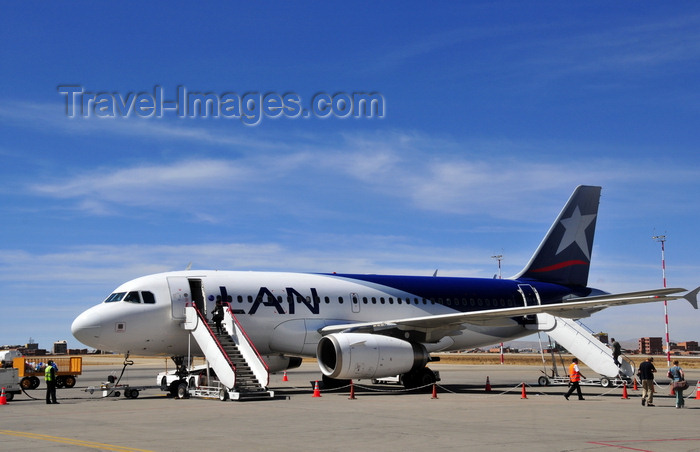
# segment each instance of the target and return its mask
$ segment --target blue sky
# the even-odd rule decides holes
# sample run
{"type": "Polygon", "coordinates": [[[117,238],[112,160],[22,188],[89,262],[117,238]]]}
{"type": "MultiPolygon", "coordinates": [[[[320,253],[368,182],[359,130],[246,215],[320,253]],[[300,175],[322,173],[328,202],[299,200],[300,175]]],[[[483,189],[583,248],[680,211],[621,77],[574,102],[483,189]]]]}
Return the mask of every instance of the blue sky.
{"type": "MultiPolygon", "coordinates": [[[[661,287],[661,246],[650,237],[666,233],[667,285],[691,289],[700,284],[698,224],[700,194],[700,126],[700,7],[694,2],[663,4],[631,2],[418,2],[300,3],[212,2],[195,8],[189,2],[32,2],[4,3],[0,8],[0,189],[3,216],[0,258],[3,315],[0,344],[25,344],[30,337],[47,349],[56,339],[80,346],[70,333],[71,320],[84,309],[103,300],[119,283],[145,274],[186,268],[210,269],[429,274],[490,277],[496,272],[495,254],[504,254],[504,277],[519,272],[577,184],[604,186],[589,284],[612,293],[661,287]],[[305,108],[317,93],[381,93],[386,104],[383,117],[263,117],[257,126],[222,117],[67,117],[62,85],[80,86],[87,92],[132,96],[161,86],[167,98],[175,98],[179,87],[201,93],[295,93],[305,108]]],[[[622,339],[664,335],[662,304],[608,309],[583,323],[622,339]]],[[[698,340],[699,313],[682,300],[669,304],[671,340],[698,340]]]]}

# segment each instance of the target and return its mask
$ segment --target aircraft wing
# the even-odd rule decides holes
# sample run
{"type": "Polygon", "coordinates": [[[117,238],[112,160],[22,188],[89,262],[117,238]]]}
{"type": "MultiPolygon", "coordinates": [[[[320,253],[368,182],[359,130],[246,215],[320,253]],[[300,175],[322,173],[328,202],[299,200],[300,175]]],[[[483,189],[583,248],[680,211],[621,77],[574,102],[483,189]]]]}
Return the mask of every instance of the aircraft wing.
{"type": "Polygon", "coordinates": [[[684,295],[676,294],[687,290],[682,288],[668,288],[645,291],[577,298],[569,299],[562,303],[484,310],[480,311],[388,320],[379,322],[356,323],[350,324],[329,325],[319,330],[322,335],[343,332],[365,332],[385,334],[390,330],[411,331],[419,331],[425,333],[430,342],[438,340],[465,323],[480,325],[503,326],[515,324],[514,317],[546,313],[562,317],[575,318],[587,317],[593,312],[603,309],[607,307],[680,299],[685,297],[697,310],[697,295],[700,291],[700,287],[684,295]]]}

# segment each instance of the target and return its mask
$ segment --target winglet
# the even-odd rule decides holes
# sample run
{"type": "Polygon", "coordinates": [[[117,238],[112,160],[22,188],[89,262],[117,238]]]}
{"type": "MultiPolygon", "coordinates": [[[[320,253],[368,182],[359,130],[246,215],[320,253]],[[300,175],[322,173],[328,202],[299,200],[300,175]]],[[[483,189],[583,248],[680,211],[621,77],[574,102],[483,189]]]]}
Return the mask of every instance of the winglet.
{"type": "Polygon", "coordinates": [[[698,307],[698,303],[697,298],[698,293],[700,293],[700,286],[692,291],[688,292],[683,298],[685,298],[697,311],[698,307]]]}

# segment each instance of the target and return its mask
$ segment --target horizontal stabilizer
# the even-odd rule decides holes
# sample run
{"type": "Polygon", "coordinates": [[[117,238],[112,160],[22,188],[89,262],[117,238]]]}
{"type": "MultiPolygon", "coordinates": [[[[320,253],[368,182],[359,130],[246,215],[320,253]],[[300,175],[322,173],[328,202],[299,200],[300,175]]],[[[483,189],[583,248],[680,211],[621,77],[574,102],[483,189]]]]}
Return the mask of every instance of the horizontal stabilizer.
{"type": "Polygon", "coordinates": [[[700,287],[698,287],[684,296],[684,297],[697,311],[698,307],[698,303],[697,298],[698,294],[700,291],[700,287]]]}

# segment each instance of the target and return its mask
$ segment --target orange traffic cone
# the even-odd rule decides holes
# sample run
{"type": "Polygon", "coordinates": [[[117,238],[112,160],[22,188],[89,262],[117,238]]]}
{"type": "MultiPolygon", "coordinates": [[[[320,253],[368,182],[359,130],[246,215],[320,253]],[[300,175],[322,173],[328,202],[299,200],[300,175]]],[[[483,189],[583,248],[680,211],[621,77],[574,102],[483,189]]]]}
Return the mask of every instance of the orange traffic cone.
{"type": "Polygon", "coordinates": [[[321,397],[320,389],[319,388],[318,381],[315,381],[315,385],[313,393],[313,397],[321,397]]]}
{"type": "Polygon", "coordinates": [[[633,378],[633,389],[634,391],[638,390],[638,387],[637,378],[633,378]]]}
{"type": "Polygon", "coordinates": [[[431,399],[438,399],[437,392],[437,387],[436,383],[433,383],[432,391],[432,395],[431,399]]]}
{"type": "Polygon", "coordinates": [[[525,389],[525,384],[523,381],[522,386],[522,392],[521,399],[527,399],[526,388],[525,389]]]}
{"type": "Polygon", "coordinates": [[[623,390],[622,397],[620,398],[625,399],[629,399],[628,394],[626,382],[623,386],[623,390]]]}
{"type": "Polygon", "coordinates": [[[488,375],[487,377],[485,389],[485,392],[491,392],[492,390],[492,389],[488,375]]]}
{"type": "Polygon", "coordinates": [[[0,405],[5,405],[7,404],[7,400],[5,391],[5,387],[3,387],[0,396],[0,405]]]}
{"type": "Polygon", "coordinates": [[[700,400],[700,380],[699,380],[696,385],[696,400],[700,400]]]}
{"type": "Polygon", "coordinates": [[[284,372],[282,381],[285,382],[289,381],[287,376],[287,372],[285,370],[284,372]]]}
{"type": "Polygon", "coordinates": [[[350,393],[349,400],[354,400],[356,399],[355,395],[354,384],[352,380],[350,382],[350,393]]]}

